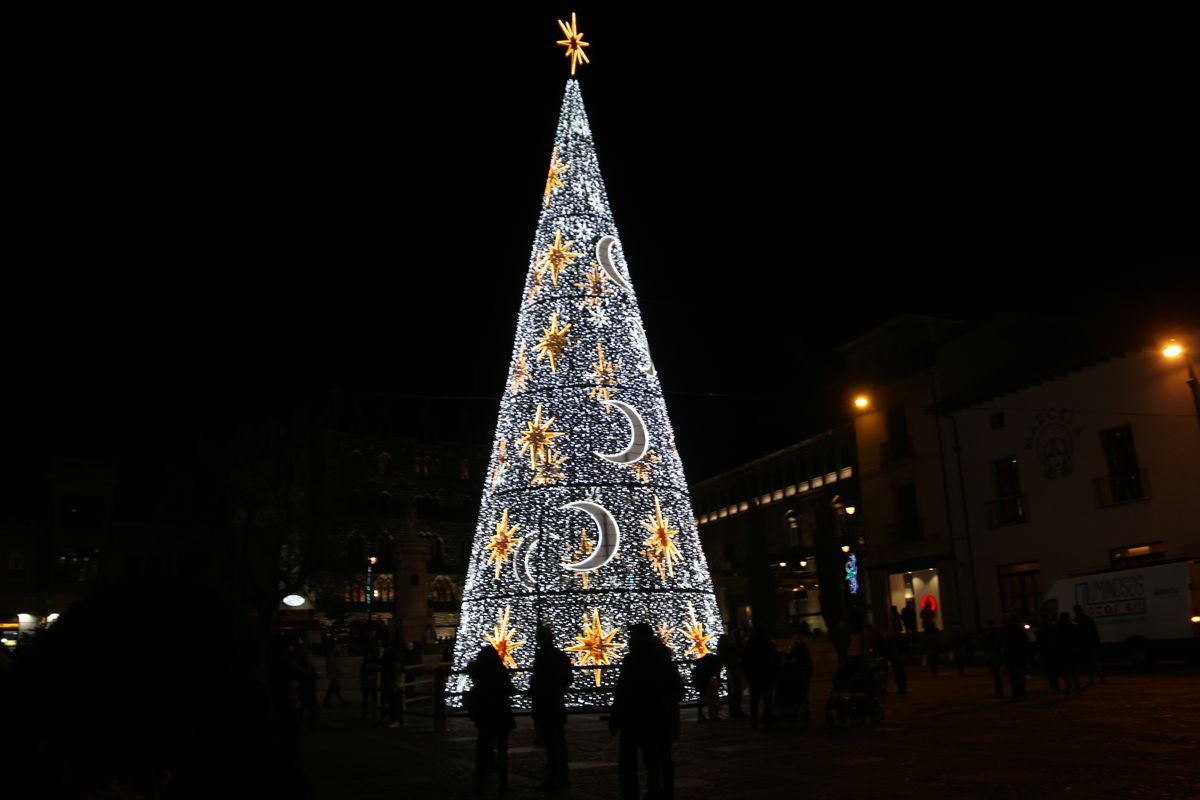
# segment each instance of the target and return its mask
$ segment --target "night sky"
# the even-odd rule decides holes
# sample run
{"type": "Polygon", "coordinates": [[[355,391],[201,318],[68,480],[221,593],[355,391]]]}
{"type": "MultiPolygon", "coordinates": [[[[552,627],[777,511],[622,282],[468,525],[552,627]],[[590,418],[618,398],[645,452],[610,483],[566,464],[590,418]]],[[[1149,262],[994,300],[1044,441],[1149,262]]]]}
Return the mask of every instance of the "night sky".
{"type": "Polygon", "coordinates": [[[711,10],[692,4],[560,4],[518,3],[373,13],[294,8],[43,15],[18,30],[7,106],[9,239],[3,328],[8,399],[20,441],[85,452],[154,433],[200,431],[254,396],[337,390],[452,402],[483,422],[482,447],[490,445],[568,66],[556,22],[576,10],[592,62],[578,73],[602,171],[688,475],[697,480],[825,429],[842,415],[838,346],[899,312],[971,319],[1001,309],[1065,311],[1094,306],[1101,315],[1176,322],[1198,306],[1196,49],[1185,41],[1191,20],[1126,8],[839,11],[754,4],[711,10]]]}

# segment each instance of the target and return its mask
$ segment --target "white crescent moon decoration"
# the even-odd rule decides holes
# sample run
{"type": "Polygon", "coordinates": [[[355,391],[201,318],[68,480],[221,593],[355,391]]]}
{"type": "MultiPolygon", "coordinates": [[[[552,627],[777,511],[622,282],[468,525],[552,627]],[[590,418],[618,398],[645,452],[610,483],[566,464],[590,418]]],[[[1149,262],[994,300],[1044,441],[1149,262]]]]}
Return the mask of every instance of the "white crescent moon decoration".
{"type": "Polygon", "coordinates": [[[524,586],[530,588],[536,588],[536,580],[534,577],[534,571],[531,559],[534,551],[537,545],[537,533],[532,533],[524,538],[528,542],[524,556],[519,561],[514,559],[514,564],[518,577],[524,586]]]}
{"type": "Polygon", "coordinates": [[[605,404],[618,408],[624,413],[629,422],[631,430],[631,437],[629,445],[622,451],[610,454],[595,452],[596,456],[614,463],[623,465],[632,463],[641,459],[648,450],[649,444],[647,432],[645,424],[639,413],[629,404],[621,401],[613,400],[605,400],[605,404]]]}
{"type": "Polygon", "coordinates": [[[620,542],[619,526],[612,513],[600,504],[589,501],[575,501],[560,507],[578,509],[586,512],[593,518],[597,527],[597,540],[594,549],[579,562],[564,564],[565,569],[576,572],[590,572],[598,569],[608,563],[617,552],[620,542]]]}
{"type": "Polygon", "coordinates": [[[612,249],[618,239],[611,235],[604,235],[596,245],[596,258],[607,277],[627,292],[633,290],[621,274],[612,258],[612,249]]]}

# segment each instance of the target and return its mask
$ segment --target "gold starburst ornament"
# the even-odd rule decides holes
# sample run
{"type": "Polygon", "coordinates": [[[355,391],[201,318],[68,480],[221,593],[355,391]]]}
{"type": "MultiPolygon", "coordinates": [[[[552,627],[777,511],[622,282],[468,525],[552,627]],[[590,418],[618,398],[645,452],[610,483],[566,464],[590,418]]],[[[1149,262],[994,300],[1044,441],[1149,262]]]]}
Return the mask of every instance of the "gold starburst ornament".
{"type": "Polygon", "coordinates": [[[510,618],[511,610],[510,606],[506,606],[498,615],[498,622],[491,634],[484,636],[484,641],[489,644],[496,650],[505,666],[512,669],[517,669],[517,664],[511,653],[525,643],[515,640],[515,631],[510,629],[510,618]]]}
{"type": "MultiPolygon", "coordinates": [[[[610,631],[604,631],[599,615],[598,609],[594,609],[590,622],[586,613],[583,616],[583,634],[575,636],[576,644],[565,648],[565,651],[579,653],[579,666],[601,666],[608,665],[612,656],[626,645],[612,641],[619,630],[615,628],[610,631]]],[[[598,667],[595,671],[595,686],[601,686],[601,671],[598,667]]]]}
{"type": "Polygon", "coordinates": [[[498,580],[503,563],[514,553],[521,540],[515,536],[520,524],[510,524],[508,518],[508,509],[504,508],[501,519],[496,524],[495,532],[484,549],[489,551],[488,562],[495,562],[495,579],[498,580]]]}
{"type": "Polygon", "coordinates": [[[693,655],[698,659],[711,652],[710,643],[714,635],[705,633],[702,624],[697,620],[693,604],[689,601],[688,606],[690,619],[683,632],[690,643],[684,655],[693,655]]]}
{"type": "Polygon", "coordinates": [[[547,246],[546,250],[541,253],[536,263],[549,269],[552,283],[557,286],[559,274],[583,254],[570,251],[570,247],[574,244],[574,239],[563,243],[561,230],[556,229],[554,242],[547,246]]]}
{"type": "Polygon", "coordinates": [[[543,421],[542,416],[542,407],[539,403],[536,408],[534,418],[526,423],[526,429],[520,433],[517,441],[520,446],[519,455],[524,456],[528,451],[530,458],[531,468],[537,469],[539,460],[545,462],[545,452],[555,438],[563,435],[563,433],[549,430],[556,418],[550,417],[543,421]]]}
{"type": "Polygon", "coordinates": [[[560,163],[557,158],[557,148],[552,153],[552,157],[547,177],[544,193],[544,204],[547,208],[550,203],[552,194],[554,189],[564,187],[564,185],[560,177],[561,173],[569,170],[570,165],[560,163]]]}
{"type": "Polygon", "coordinates": [[[655,507],[654,513],[641,523],[644,528],[651,531],[651,535],[644,543],[645,548],[644,553],[663,580],[674,577],[674,564],[681,560],[682,556],[674,540],[679,531],[669,527],[669,520],[663,516],[659,500],[656,495],[654,499],[655,507]]]}
{"type": "Polygon", "coordinates": [[[571,343],[568,333],[573,325],[569,323],[559,328],[558,312],[552,312],[550,326],[544,329],[542,335],[537,342],[534,349],[537,354],[537,360],[541,361],[542,357],[548,357],[552,373],[556,372],[557,360],[571,343]]]}

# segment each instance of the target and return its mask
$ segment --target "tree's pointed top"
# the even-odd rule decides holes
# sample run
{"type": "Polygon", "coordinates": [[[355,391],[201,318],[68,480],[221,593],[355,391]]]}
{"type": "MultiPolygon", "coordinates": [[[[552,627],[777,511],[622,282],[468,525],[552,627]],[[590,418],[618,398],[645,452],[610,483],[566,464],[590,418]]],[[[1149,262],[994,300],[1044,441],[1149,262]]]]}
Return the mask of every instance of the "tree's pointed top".
{"type": "Polygon", "coordinates": [[[570,25],[559,19],[558,24],[565,38],[558,40],[556,44],[564,46],[566,57],[570,59],[571,77],[575,75],[577,65],[581,62],[585,64],[591,63],[583,49],[591,45],[583,40],[584,34],[577,26],[575,12],[572,11],[570,25]]]}

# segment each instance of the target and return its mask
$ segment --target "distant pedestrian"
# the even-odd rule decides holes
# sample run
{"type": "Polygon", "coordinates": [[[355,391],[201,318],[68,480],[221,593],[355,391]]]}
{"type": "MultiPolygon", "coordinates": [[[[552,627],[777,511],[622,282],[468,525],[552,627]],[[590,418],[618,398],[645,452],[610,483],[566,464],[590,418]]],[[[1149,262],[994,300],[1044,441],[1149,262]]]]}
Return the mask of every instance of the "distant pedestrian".
{"type": "Polygon", "coordinates": [[[373,721],[377,718],[379,711],[380,653],[378,645],[374,638],[370,637],[366,642],[359,668],[360,690],[362,702],[362,719],[366,721],[373,721]]]}
{"type": "Polygon", "coordinates": [[[469,699],[467,703],[469,715],[477,729],[475,773],[476,792],[482,791],[491,772],[497,772],[499,792],[508,792],[508,748],[509,734],[516,726],[511,704],[511,695],[515,692],[509,673],[496,650],[490,645],[484,645],[467,667],[467,673],[471,681],[469,699]]]}
{"type": "Polygon", "coordinates": [[[744,649],[742,663],[750,687],[750,706],[751,728],[758,729],[761,725],[764,730],[770,728],[773,721],[772,698],[781,660],[777,649],[763,628],[756,626],[744,649]]]}
{"type": "Polygon", "coordinates": [[[958,620],[953,620],[949,634],[951,659],[953,659],[956,675],[963,676],[967,665],[969,646],[969,636],[958,620]]]}
{"type": "Polygon", "coordinates": [[[1081,693],[1079,669],[1079,647],[1077,627],[1068,612],[1063,611],[1055,624],[1059,666],[1063,693],[1068,696],[1073,692],[1077,696],[1081,693]]]}
{"type": "Polygon", "coordinates": [[[1077,604],[1073,607],[1075,621],[1079,638],[1080,668],[1087,678],[1087,687],[1094,687],[1096,678],[1100,679],[1101,685],[1106,682],[1099,656],[1101,642],[1095,620],[1085,612],[1082,606],[1077,604]]]}
{"type": "Polygon", "coordinates": [[[695,661],[690,675],[692,684],[697,692],[697,721],[719,721],[719,702],[720,676],[722,665],[719,656],[715,653],[710,651],[695,661]]]}
{"type": "Polygon", "coordinates": [[[906,671],[909,654],[909,636],[899,627],[890,630],[887,641],[889,661],[897,693],[904,696],[907,692],[907,676],[906,671]]]}
{"type": "Polygon", "coordinates": [[[1011,701],[1021,701],[1026,698],[1025,683],[1031,644],[1022,617],[1015,615],[1010,616],[1004,631],[1003,647],[1009,680],[1011,701]]]}
{"type": "Polygon", "coordinates": [[[549,791],[562,791],[568,788],[568,754],[565,730],[566,721],[565,694],[572,684],[574,669],[569,656],[555,645],[552,629],[543,625],[536,630],[536,648],[529,685],[531,701],[531,716],[544,748],[546,757],[545,777],[539,788],[549,791]]]}
{"type": "Polygon", "coordinates": [[[916,619],[916,614],[913,603],[910,599],[906,604],[904,608],[900,613],[904,630],[911,638],[917,634],[916,619]]]}
{"type": "Polygon", "coordinates": [[[390,727],[400,727],[400,720],[402,699],[399,694],[399,679],[401,668],[399,648],[393,644],[388,644],[383,650],[380,660],[379,695],[382,723],[390,727]]]}
{"type": "Polygon", "coordinates": [[[742,703],[743,687],[741,658],[742,654],[742,636],[740,630],[734,630],[721,635],[718,639],[717,652],[724,668],[727,692],[727,702],[728,714],[729,718],[739,718],[743,716],[742,703]]]}
{"type": "Polygon", "coordinates": [[[1002,671],[1004,663],[1004,632],[992,619],[988,619],[985,623],[983,642],[985,660],[993,681],[993,697],[1000,698],[1004,696],[1004,688],[1002,676],[1002,671]]]}
{"type": "Polygon", "coordinates": [[[806,726],[810,720],[809,693],[813,671],[813,662],[806,638],[800,634],[796,634],[791,647],[784,655],[776,687],[775,706],[779,719],[792,725],[798,722],[806,726]]]}
{"type": "Polygon", "coordinates": [[[629,628],[628,653],[622,661],[609,716],[609,731],[619,735],[619,783],[621,800],[639,800],[638,759],[640,754],[646,766],[647,798],[673,798],[674,772],[671,750],[674,742],[679,736],[679,705],[684,696],[683,680],[666,647],[648,623],[636,623],[629,628]]]}
{"type": "Polygon", "coordinates": [[[927,595],[923,600],[921,604],[920,616],[921,626],[923,630],[927,629],[931,626],[936,624],[936,617],[935,602],[932,596],[927,595]]]}
{"type": "Polygon", "coordinates": [[[330,643],[324,659],[324,672],[328,683],[322,705],[328,709],[335,697],[343,707],[349,704],[342,694],[341,686],[343,678],[342,659],[344,647],[341,643],[330,643]]]}
{"type": "Polygon", "coordinates": [[[941,632],[933,622],[929,621],[926,625],[923,636],[927,664],[933,677],[938,677],[941,651],[941,632]]]}
{"type": "Polygon", "coordinates": [[[298,641],[292,650],[292,657],[294,661],[297,680],[297,693],[300,723],[306,723],[309,728],[315,727],[317,722],[318,702],[318,695],[317,684],[319,677],[319,673],[314,663],[307,645],[302,641],[298,641]]]}

